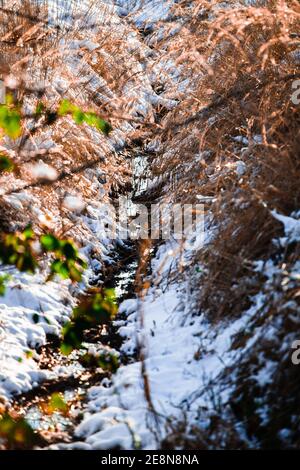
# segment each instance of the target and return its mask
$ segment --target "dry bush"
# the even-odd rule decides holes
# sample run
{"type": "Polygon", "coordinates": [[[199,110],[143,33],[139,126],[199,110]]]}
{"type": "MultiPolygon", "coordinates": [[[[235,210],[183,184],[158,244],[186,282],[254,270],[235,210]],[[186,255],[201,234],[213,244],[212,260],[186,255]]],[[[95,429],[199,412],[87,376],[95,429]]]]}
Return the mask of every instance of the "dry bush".
{"type": "Polygon", "coordinates": [[[125,85],[128,89],[137,87],[137,81],[130,77],[137,63],[137,58],[128,59],[132,66],[128,69],[126,62],[130,49],[128,38],[131,31],[127,26],[114,25],[115,17],[112,16],[112,10],[105,5],[91,5],[91,9],[83,14],[79,5],[67,13],[73,18],[72,24],[48,21],[47,2],[42,3],[29,0],[25,2],[4,1],[0,22],[2,40],[0,44],[0,80],[5,80],[9,90],[30,114],[40,100],[48,109],[55,111],[64,97],[81,107],[83,110],[94,111],[111,122],[115,130],[109,139],[88,125],[78,126],[67,116],[46,125],[34,123],[34,128],[28,126],[29,118],[22,138],[12,141],[6,137],[2,142],[2,151],[7,151],[16,164],[14,173],[1,173],[1,208],[3,229],[22,228],[28,220],[44,229],[35,213],[44,213],[51,222],[49,222],[50,229],[61,232],[63,227],[71,227],[67,234],[82,242],[94,236],[83,222],[77,219],[75,224],[72,214],[62,208],[61,203],[66,193],[79,195],[86,203],[99,204],[108,201],[109,194],[129,183],[130,163],[123,155],[118,155],[116,149],[123,145],[131,127],[126,123],[134,118],[135,101],[133,97],[130,110],[123,94],[125,85]],[[41,161],[55,168],[59,175],[57,180],[49,184],[42,184],[33,178],[29,165],[41,161]],[[11,206],[11,198],[25,193],[34,199],[19,212],[11,206]],[[91,23],[95,16],[92,13],[94,6],[97,7],[96,23],[91,23]],[[14,80],[13,88],[9,89],[12,79],[14,80]],[[102,200],[99,200],[99,187],[102,200]]]}
{"type": "Polygon", "coordinates": [[[271,215],[270,210],[275,209],[287,215],[299,207],[299,130],[300,108],[291,102],[292,84],[299,75],[298,65],[300,8],[297,1],[263,1],[251,6],[240,3],[194,1],[192,5],[188,2],[179,2],[174,11],[185,19],[177,36],[168,40],[166,44],[167,52],[190,80],[190,88],[175,110],[162,117],[161,146],[159,157],[153,160],[153,170],[163,182],[165,200],[176,202],[197,202],[196,195],[215,197],[214,201],[207,209],[212,215],[212,224],[218,227],[217,233],[205,248],[196,254],[195,261],[205,268],[199,295],[199,310],[206,310],[212,319],[218,319],[225,315],[240,314],[249,303],[252,295],[260,289],[261,281],[253,272],[251,262],[256,259],[268,259],[274,251],[272,239],[281,233],[282,227],[271,215]]]}
{"type": "Polygon", "coordinates": [[[191,268],[185,271],[197,302],[197,312],[204,312],[211,322],[227,321],[240,316],[251,306],[256,295],[261,296],[261,309],[233,342],[232,347],[237,353],[238,361],[217,380],[219,386],[232,391],[224,410],[216,410],[216,416],[205,429],[205,435],[197,428],[193,430],[181,423],[170,431],[164,445],[191,448],[240,448],[255,447],[274,448],[299,447],[299,375],[291,360],[291,344],[297,338],[299,322],[299,282],[290,274],[299,272],[299,242],[282,247],[277,239],[283,235],[283,226],[272,216],[272,210],[285,215],[298,214],[300,198],[299,180],[300,176],[300,107],[291,101],[293,80],[299,79],[299,45],[300,7],[298,2],[291,0],[244,2],[196,1],[178,3],[174,8],[174,15],[184,18],[179,34],[165,40],[166,57],[172,58],[190,83],[188,88],[178,97],[179,103],[175,110],[161,116],[160,150],[152,163],[154,173],[159,179],[164,200],[185,203],[198,202],[197,196],[211,196],[211,202],[206,206],[208,228],[214,229],[207,245],[195,254],[191,268]],[[256,260],[271,263],[274,274],[270,275],[256,269],[256,260]],[[258,378],[267,366],[274,367],[269,380],[262,384],[258,378]],[[202,274],[195,276],[195,265],[199,266],[202,274]],[[237,436],[236,429],[244,429],[245,435],[237,436]]]}

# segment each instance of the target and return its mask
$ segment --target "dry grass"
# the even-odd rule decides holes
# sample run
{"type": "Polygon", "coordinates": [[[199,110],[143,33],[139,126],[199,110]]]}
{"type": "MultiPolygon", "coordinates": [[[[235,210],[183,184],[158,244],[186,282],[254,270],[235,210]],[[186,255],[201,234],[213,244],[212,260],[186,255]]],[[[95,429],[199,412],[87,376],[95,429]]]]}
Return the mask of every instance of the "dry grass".
{"type": "MultiPolygon", "coordinates": [[[[111,26],[111,12],[104,6],[103,17],[94,28],[89,27],[57,28],[55,24],[48,24],[46,3],[41,7],[35,2],[29,0],[25,2],[5,2],[5,10],[1,12],[0,81],[12,76],[18,85],[13,91],[15,98],[30,110],[41,100],[48,109],[55,110],[61,98],[67,98],[85,110],[93,110],[111,122],[114,128],[123,127],[124,118],[130,121],[132,115],[123,96],[124,86],[136,86],[134,80],[130,78],[126,60],[128,49],[127,39],[130,29],[125,26],[119,29],[111,26]],[[58,81],[63,87],[57,87],[58,81]],[[122,81],[117,81],[122,75],[122,81]]],[[[1,174],[0,181],[2,194],[25,193],[35,198],[35,202],[18,213],[4,197],[1,202],[1,224],[4,231],[22,227],[29,221],[43,229],[33,209],[40,209],[52,222],[51,229],[61,232],[63,226],[72,226],[72,215],[60,207],[66,193],[79,195],[88,203],[99,200],[97,181],[102,181],[101,202],[108,202],[109,194],[128,183],[130,175],[130,162],[113,149],[119,138],[126,139],[126,133],[112,133],[111,140],[88,126],[76,126],[68,116],[46,126],[37,125],[34,133],[28,126],[22,139],[14,142],[6,138],[2,143],[16,164],[16,170],[10,174],[1,174]],[[40,161],[49,164],[57,170],[59,177],[53,184],[41,185],[33,179],[28,165],[40,161]]],[[[92,235],[87,226],[80,226],[79,220],[68,235],[82,242],[92,235]]],[[[82,23],[87,20],[74,8],[73,17],[82,23]]],[[[131,58],[131,70],[135,67],[138,60],[131,58]]]]}
{"type": "Polygon", "coordinates": [[[291,102],[292,82],[300,76],[296,55],[300,45],[299,36],[300,9],[298,1],[275,1],[256,2],[256,6],[246,6],[241,3],[194,1],[192,6],[187,2],[180,2],[174,13],[187,19],[177,36],[166,41],[167,52],[191,81],[191,89],[184,95],[175,110],[162,117],[161,139],[163,143],[160,155],[153,163],[154,173],[160,176],[163,183],[165,199],[178,202],[197,202],[196,195],[213,196],[215,201],[208,209],[213,215],[212,223],[218,226],[218,233],[207,247],[196,254],[195,262],[206,268],[199,295],[199,310],[206,310],[212,319],[218,319],[226,315],[239,314],[249,302],[250,296],[260,288],[261,282],[253,273],[251,263],[255,259],[268,259],[274,250],[272,239],[281,233],[282,226],[269,213],[273,208],[287,215],[299,207],[300,192],[299,188],[300,164],[299,130],[300,108],[291,102]],[[242,172],[237,173],[242,161],[242,172]]]}
{"type": "Polygon", "coordinates": [[[189,89],[181,94],[179,104],[175,110],[161,116],[160,153],[153,160],[153,171],[160,178],[162,194],[165,200],[176,202],[197,202],[197,195],[210,196],[214,198],[206,210],[210,215],[210,225],[215,228],[213,237],[204,248],[195,253],[193,266],[185,273],[191,280],[197,301],[197,312],[204,312],[211,322],[227,321],[240,316],[252,305],[254,296],[260,292],[264,301],[261,309],[248,327],[247,336],[237,338],[232,347],[241,353],[238,363],[217,380],[233,391],[228,407],[231,411],[217,410],[204,435],[199,429],[191,429],[184,421],[170,431],[164,444],[168,449],[177,446],[187,448],[242,448],[254,446],[269,448],[299,447],[299,382],[296,368],[291,361],[291,344],[297,337],[299,317],[299,284],[290,277],[299,258],[299,242],[284,248],[273,241],[283,235],[283,226],[270,214],[273,209],[284,215],[299,211],[300,193],[299,185],[300,171],[300,107],[291,101],[293,80],[299,79],[299,45],[300,7],[297,1],[263,1],[245,5],[241,2],[183,2],[175,6],[174,14],[185,19],[178,35],[165,40],[166,55],[173,59],[187,79],[192,78],[189,89]],[[254,269],[256,260],[273,262],[278,273],[270,278],[254,269]],[[271,383],[261,385],[256,378],[270,361],[275,365],[271,383]],[[244,349],[248,339],[253,337],[260,327],[261,333],[248,351],[244,349]],[[240,440],[236,432],[237,423],[244,427],[246,439],[240,440]],[[195,264],[201,268],[202,276],[195,276],[195,264]],[[280,434],[283,429],[288,430],[285,438],[280,434]]]}
{"type": "MultiPolygon", "coordinates": [[[[207,210],[211,216],[211,225],[217,227],[214,237],[205,248],[195,253],[192,274],[188,271],[198,303],[196,308],[214,322],[239,316],[251,305],[253,295],[262,292],[267,298],[262,314],[254,320],[253,327],[280,322],[280,332],[269,345],[261,339],[235,370],[224,378],[235,381],[236,406],[232,408],[231,421],[225,421],[220,412],[211,423],[211,438],[204,437],[198,430],[192,430],[192,440],[188,441],[185,422],[177,429],[172,429],[164,447],[176,446],[241,448],[247,444],[240,442],[234,428],[237,421],[242,422],[250,438],[255,437],[264,446],[281,446],[277,434],[284,427],[291,429],[293,446],[299,446],[297,432],[299,409],[299,381],[289,362],[288,348],[296,327],[291,324],[287,302],[299,302],[299,288],[293,284],[287,289],[282,283],[285,273],[291,271],[299,256],[299,244],[284,250],[273,243],[273,239],[282,235],[282,225],[271,216],[271,209],[287,215],[299,209],[300,191],[300,107],[291,102],[292,82],[299,77],[299,46],[300,6],[298,1],[290,0],[251,2],[183,0],[174,5],[173,15],[180,27],[176,34],[159,37],[156,31],[148,34],[145,41],[152,45],[151,60],[146,60],[144,49],[134,48],[128,40],[128,33],[137,31],[122,24],[112,27],[108,13],[98,29],[89,33],[81,29],[57,31],[42,21],[37,26],[32,16],[45,18],[45,10],[38,11],[32,2],[26,3],[21,16],[6,14],[1,24],[0,79],[12,73],[19,81],[18,97],[30,104],[37,100],[36,91],[30,91],[43,81],[42,98],[48,106],[54,107],[62,96],[52,84],[57,77],[66,81],[66,96],[82,107],[92,108],[111,120],[116,129],[129,119],[141,121],[127,136],[140,144],[157,138],[161,149],[152,155],[151,169],[159,182],[155,194],[170,202],[195,203],[198,195],[214,197],[207,210]],[[155,114],[150,106],[143,117],[137,113],[138,85],[143,78],[141,63],[151,72],[165,62],[172,61],[180,73],[180,82],[189,81],[187,88],[180,88],[177,81],[163,70],[153,87],[165,98],[178,100],[178,106],[172,110],[159,104],[155,114]],[[250,372],[256,374],[262,366],[256,359],[261,352],[279,364],[274,375],[273,388],[260,389],[251,381],[250,372]],[[254,260],[273,260],[282,271],[278,278],[269,281],[254,270],[254,260]],[[268,431],[263,427],[254,408],[256,398],[263,398],[271,413],[268,431]],[[98,46],[92,51],[83,43],[76,53],[58,46],[62,36],[66,42],[85,40],[87,35],[98,46]],[[80,66],[76,72],[65,65],[70,56],[79,60],[80,66]],[[276,344],[288,339],[282,358],[276,344]],[[193,276],[195,265],[199,265],[204,273],[201,278],[193,276]],[[279,413],[280,408],[286,409],[286,417],[279,413]],[[225,433],[227,440],[220,445],[225,433]]],[[[55,145],[54,152],[45,151],[44,142],[50,137],[44,128],[29,139],[25,149],[7,142],[18,164],[18,171],[14,175],[1,176],[0,185],[10,192],[23,185],[31,185],[32,179],[26,168],[28,161],[41,159],[55,167],[60,173],[71,172],[52,186],[35,186],[27,190],[36,197],[42,210],[57,218],[55,230],[66,231],[79,240],[86,240],[88,229],[82,226],[72,227],[72,219],[61,208],[61,200],[65,192],[76,190],[88,203],[96,198],[96,192],[92,185],[97,170],[106,174],[103,199],[111,192],[128,182],[129,170],[124,158],[116,153],[107,139],[84,127],[77,127],[67,118],[51,126],[50,133],[55,145]],[[89,173],[86,166],[93,166],[93,174],[89,173]]],[[[4,229],[26,224],[29,219],[39,224],[29,207],[20,213],[1,201],[4,229]]],[[[157,26],[169,32],[174,23],[163,23],[157,26]]]]}

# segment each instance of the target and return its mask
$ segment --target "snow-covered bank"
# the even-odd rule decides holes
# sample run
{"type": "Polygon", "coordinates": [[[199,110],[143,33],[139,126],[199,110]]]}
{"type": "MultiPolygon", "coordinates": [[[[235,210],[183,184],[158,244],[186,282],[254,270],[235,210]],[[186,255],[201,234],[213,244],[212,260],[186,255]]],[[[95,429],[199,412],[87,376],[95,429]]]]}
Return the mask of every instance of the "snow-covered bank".
{"type": "MultiPolygon", "coordinates": [[[[10,268],[12,276],[5,297],[0,298],[1,324],[0,362],[1,380],[1,393],[7,399],[13,393],[21,393],[36,385],[38,379],[45,379],[45,372],[40,372],[34,359],[27,350],[45,343],[47,333],[59,334],[62,326],[71,312],[76,296],[84,287],[93,273],[101,271],[103,261],[108,262],[115,244],[106,238],[98,239],[104,224],[108,221],[101,205],[110,202],[109,194],[111,190],[130,182],[130,166],[119,153],[137,127],[131,118],[149,118],[152,122],[155,109],[161,106],[170,109],[176,105],[176,101],[155,93],[153,86],[161,74],[160,68],[152,70],[152,64],[156,59],[155,54],[139,37],[134,25],[142,21],[153,25],[157,19],[166,17],[170,2],[126,2],[101,1],[89,8],[91,2],[61,1],[50,1],[47,14],[51,25],[56,23],[69,25],[71,17],[73,29],[60,41],[57,63],[47,68],[46,97],[53,104],[62,96],[71,100],[79,100],[83,106],[90,103],[91,94],[96,105],[108,105],[119,115],[123,112],[129,119],[113,120],[113,131],[108,139],[87,126],[77,127],[67,116],[63,123],[42,132],[34,143],[28,142],[26,150],[35,153],[38,147],[43,152],[49,152],[51,165],[58,174],[65,166],[71,166],[77,161],[91,162],[91,167],[74,176],[52,189],[19,189],[33,182],[27,167],[17,178],[11,174],[1,175],[0,195],[8,213],[14,213],[10,218],[14,228],[24,227],[25,223],[33,223],[45,230],[56,231],[69,226],[68,235],[76,240],[90,265],[83,284],[76,289],[68,283],[57,280],[45,284],[46,274],[22,275],[10,268]],[[61,211],[61,204],[65,196],[82,201],[83,211],[61,211]],[[121,68],[125,77],[120,84],[113,83],[121,68]],[[110,43],[121,41],[122,45],[117,51],[110,49],[110,43]],[[103,78],[103,70],[100,65],[104,60],[108,69],[103,78]],[[150,63],[151,77],[146,71],[150,63]],[[121,18],[129,14],[126,20],[121,18]],[[74,144],[69,145],[70,138],[74,144]]],[[[38,57],[32,59],[31,74],[22,76],[31,85],[44,67],[38,57]]],[[[5,144],[12,158],[16,157],[18,150],[5,144]]],[[[19,73],[16,67],[13,73],[19,73]]]]}
{"type": "Polygon", "coordinates": [[[1,314],[0,327],[0,397],[12,398],[12,395],[28,391],[46,377],[47,373],[38,369],[36,358],[36,354],[31,352],[36,348],[44,344],[46,340],[46,333],[59,334],[62,323],[67,319],[71,309],[64,306],[72,303],[72,298],[63,282],[60,287],[52,282],[45,284],[43,277],[39,276],[21,275],[16,274],[8,287],[5,296],[0,299],[0,310],[1,314]]]}
{"type": "MultiPolygon", "coordinates": [[[[151,288],[142,302],[132,299],[124,301],[119,311],[126,314],[127,320],[117,322],[120,335],[124,337],[123,351],[130,355],[137,349],[143,348],[145,356],[143,367],[150,387],[151,407],[146,399],[142,371],[142,362],[138,361],[121,367],[113,379],[112,385],[108,388],[106,382],[90,390],[88,406],[85,418],[76,431],[76,437],[86,443],[92,449],[103,449],[119,447],[126,449],[138,447],[153,449],[160,445],[160,441],[178,420],[187,413],[189,418],[195,414],[196,407],[189,408],[188,397],[197,391],[203,389],[204,382],[210,374],[216,374],[222,367],[222,363],[217,356],[225,351],[226,340],[222,341],[214,355],[209,358],[210,364],[204,366],[207,357],[203,359],[203,374],[199,372],[201,365],[197,356],[203,333],[207,331],[207,324],[203,318],[191,318],[185,306],[187,291],[187,284],[168,284],[166,276],[170,267],[170,247],[162,247],[157,258],[152,263],[156,269],[163,265],[160,288],[151,288]],[[152,404],[155,411],[151,410],[152,404]]],[[[67,447],[77,448],[82,442],[67,447]]]]}
{"type": "MultiPolygon", "coordinates": [[[[199,9],[201,2],[103,0],[95,3],[88,24],[92,26],[88,32],[83,28],[60,42],[63,60],[49,79],[51,94],[57,100],[62,95],[84,107],[90,103],[113,122],[113,131],[108,138],[85,126],[78,127],[67,117],[40,140],[52,151],[49,162],[57,172],[76,163],[91,163],[91,167],[69,178],[52,190],[19,192],[5,195],[2,201],[17,212],[15,229],[25,224],[19,213],[35,223],[37,228],[57,231],[74,238],[89,261],[89,269],[83,283],[76,287],[55,281],[44,285],[42,274],[32,277],[16,274],[5,297],[0,301],[2,345],[0,391],[5,398],[29,389],[45,378],[56,378],[67,370],[45,372],[37,368],[35,347],[45,343],[46,333],[58,334],[69,315],[77,295],[110,259],[116,246],[110,241],[99,237],[99,227],[108,222],[100,204],[127,192],[132,194],[129,158],[136,160],[145,152],[150,183],[138,197],[149,205],[158,201],[167,205],[203,202],[208,234],[204,245],[193,251],[172,241],[154,243],[146,269],[142,259],[137,272],[137,289],[144,289],[143,295],[124,301],[120,307],[120,316],[113,325],[124,340],[121,353],[124,363],[110,379],[97,373],[83,405],[84,416],[69,444],[54,444],[58,449],[207,448],[299,447],[299,376],[292,359],[292,346],[297,340],[299,320],[299,110],[290,103],[290,87],[295,64],[285,59],[294,49],[299,16],[289,8],[285,13],[272,2],[238,2],[212,2],[199,9]],[[66,195],[70,206],[79,195],[84,210],[64,212],[66,195]],[[258,33],[262,28],[269,38],[268,47],[258,33]],[[269,86],[278,100],[270,99],[269,86]],[[275,32],[282,27],[282,36],[275,32]]],[[[28,181],[28,173],[22,173],[16,182],[12,175],[7,175],[3,194],[28,181]]],[[[59,8],[76,3],[60,1],[59,8]]],[[[132,188],[145,188],[135,180],[132,188]]],[[[81,2],[79,10],[85,9],[89,2],[81,2]]],[[[138,173],[134,177],[143,177],[143,166],[138,173]]]]}
{"type": "MultiPolygon", "coordinates": [[[[77,241],[90,266],[82,284],[76,288],[69,283],[57,280],[46,282],[46,271],[35,275],[20,274],[13,269],[8,269],[11,276],[5,296],[0,298],[0,326],[1,330],[0,353],[0,395],[5,399],[11,399],[12,395],[27,391],[46,378],[47,372],[38,370],[36,348],[44,344],[48,333],[59,335],[62,326],[68,318],[76,301],[76,296],[96,273],[101,271],[103,261],[108,262],[115,243],[107,239],[99,239],[99,233],[103,233],[103,225],[110,222],[103,212],[103,203],[109,202],[109,192],[119,184],[124,184],[130,180],[122,171],[130,172],[130,166],[115,153],[124,146],[127,137],[134,129],[135,125],[123,120],[116,122],[110,138],[106,138],[93,129],[75,126],[67,117],[62,126],[43,132],[33,144],[29,143],[27,150],[36,151],[39,145],[43,151],[55,156],[52,163],[60,172],[64,165],[74,164],[77,151],[80,158],[90,160],[92,168],[84,170],[74,179],[51,190],[27,189],[23,191],[18,189],[31,182],[27,169],[18,176],[1,174],[1,188],[2,202],[8,213],[16,212],[15,219],[11,216],[10,221],[15,229],[31,222],[44,230],[56,231],[69,226],[68,235],[77,241]],[[61,210],[60,206],[66,196],[83,202],[81,210],[61,210]],[[78,147],[70,145],[65,137],[66,131],[76,139],[78,147]]],[[[72,4],[80,17],[84,17],[87,10],[91,21],[96,19],[92,32],[82,32],[90,37],[81,40],[70,35],[61,44],[62,50],[61,55],[66,67],[53,66],[47,84],[47,97],[56,100],[62,94],[70,99],[77,99],[79,94],[81,103],[89,103],[89,93],[93,93],[97,102],[110,102],[116,109],[122,90],[111,90],[109,83],[91,65],[98,61],[102,53],[110,62],[111,72],[114,76],[114,58],[99,45],[99,26],[121,38],[127,50],[119,51],[122,57],[138,43],[135,35],[126,24],[122,24],[121,20],[111,7],[108,12],[106,4],[102,2],[90,12],[88,2],[78,10],[78,2],[54,2],[49,16],[65,11],[66,6],[72,4]],[[83,50],[91,52],[83,57],[83,50]],[[83,73],[83,77],[78,83],[78,76],[83,73]]],[[[132,72],[141,74],[135,79],[126,81],[127,93],[130,98],[130,107],[127,111],[127,116],[135,116],[139,112],[146,115],[153,108],[148,96],[154,95],[151,85],[138,61],[132,56],[131,63],[132,72]]],[[[2,150],[8,148],[12,159],[17,155],[16,149],[7,142],[2,150]]],[[[42,66],[39,62],[32,65],[37,74],[42,66]]]]}
{"type": "MultiPolygon", "coordinates": [[[[88,448],[160,448],[166,435],[170,445],[182,447],[186,444],[203,448],[299,447],[299,389],[298,372],[292,361],[292,345],[297,339],[299,320],[299,262],[298,213],[299,143],[295,137],[298,131],[299,115],[296,109],[291,110],[289,89],[282,92],[281,99],[285,106],[284,124],[275,121],[276,133],[263,121],[284,114],[281,101],[273,100],[274,114],[269,113],[268,93],[255,94],[266,63],[254,64],[252,90],[249,86],[249,77],[242,65],[243,48],[228,48],[227,39],[215,44],[215,55],[205,57],[212,43],[206,44],[207,50],[202,50],[204,38],[201,21],[197,22],[195,15],[189,26],[196,32],[190,41],[182,45],[184,58],[194,56],[190,63],[200,73],[194,81],[195,93],[183,98],[178,107],[163,120],[166,130],[157,146],[152,143],[157,153],[156,173],[162,178],[165,201],[181,201],[198,197],[206,202],[215,221],[215,240],[198,254],[179,282],[165,286],[156,281],[141,304],[129,300],[120,307],[128,314],[128,321],[119,329],[126,339],[124,347],[129,353],[135,349],[136,335],[144,349],[145,360],[122,367],[116,375],[111,388],[105,383],[91,390],[87,416],[76,432],[79,440],[88,448]],[[266,103],[265,114],[256,116],[262,102],[266,103]],[[281,154],[272,151],[280,147],[289,150],[281,154]],[[246,82],[241,94],[240,73],[246,82]],[[231,66],[232,76],[227,71],[227,65],[222,53],[231,66]],[[142,374],[145,370],[149,386],[149,391],[142,374]],[[256,127],[264,129],[266,134],[260,136],[256,127]],[[197,55],[199,49],[209,63],[197,55]],[[285,237],[282,225],[275,223],[273,218],[284,224],[285,237]],[[236,62],[235,54],[240,54],[240,63],[236,62]],[[294,131],[284,140],[289,128],[294,131]],[[247,104],[249,93],[253,101],[247,104]]],[[[274,31],[278,19],[272,7],[260,10],[261,2],[250,2],[255,8],[249,11],[241,4],[221,3],[207,12],[196,10],[201,18],[215,20],[216,38],[222,38],[222,31],[229,27],[231,39],[236,34],[241,42],[247,41],[249,69],[266,45],[256,33],[262,22],[272,41],[276,41],[274,31]]],[[[280,82],[276,82],[279,64],[284,78],[286,59],[284,52],[275,60],[270,52],[270,65],[266,73],[274,74],[274,91],[282,90],[280,82]]],[[[294,11],[293,32],[297,29],[294,11]]],[[[292,40],[287,49],[293,49],[292,40]]],[[[145,40],[151,42],[151,35],[145,40]]]]}
{"type": "MultiPolygon", "coordinates": [[[[272,376],[279,366],[280,354],[291,355],[291,345],[297,337],[296,333],[286,335],[277,357],[265,355],[263,351],[265,341],[278,343],[280,335],[280,317],[275,315],[267,325],[258,321],[268,312],[269,292],[275,277],[281,274],[280,266],[275,266],[273,262],[256,261],[256,269],[267,277],[268,281],[261,292],[251,298],[251,306],[238,319],[220,321],[214,324],[208,321],[205,314],[192,315],[198,308],[194,303],[189,280],[183,276],[180,281],[167,279],[177,271],[176,265],[179,261],[175,243],[162,245],[152,261],[153,283],[143,300],[129,299],[120,304],[120,313],[126,314],[126,320],[119,320],[115,322],[124,341],[122,349],[129,356],[139,350],[145,360],[135,360],[119,369],[109,384],[106,378],[103,383],[90,389],[84,419],[75,432],[75,438],[79,440],[71,444],[55,445],[54,449],[132,449],[136,448],[151,449],[161,448],[164,439],[174,436],[183,424],[186,438],[193,429],[198,429],[198,445],[209,447],[218,434],[211,434],[210,422],[220,416],[230,421],[232,417],[232,408],[238,401],[236,397],[236,388],[243,385],[243,379],[239,383],[240,366],[251,358],[253,351],[257,351],[257,369],[251,377],[255,385],[263,389],[272,383],[272,376]]],[[[280,240],[287,247],[300,235],[292,227],[299,227],[297,219],[282,216],[286,237],[280,240]]],[[[235,427],[241,441],[254,448],[257,442],[247,437],[242,423],[236,420],[235,427]]],[[[290,282],[294,282],[299,273],[299,261],[294,267],[290,282]]],[[[268,408],[262,405],[260,411],[263,420],[268,421],[268,408]]],[[[296,304],[291,305],[291,320],[296,321],[296,304]]],[[[223,429],[216,444],[222,446],[222,439],[226,440],[223,429]]],[[[190,253],[185,252],[187,267],[190,253]]]]}

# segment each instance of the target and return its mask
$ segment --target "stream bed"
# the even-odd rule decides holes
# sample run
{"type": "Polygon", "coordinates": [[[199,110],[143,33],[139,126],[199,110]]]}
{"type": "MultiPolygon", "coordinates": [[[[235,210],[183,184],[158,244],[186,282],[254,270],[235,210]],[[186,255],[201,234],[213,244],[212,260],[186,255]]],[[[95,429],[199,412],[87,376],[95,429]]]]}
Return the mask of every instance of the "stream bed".
{"type": "MultiPolygon", "coordinates": [[[[60,342],[58,337],[49,337],[46,345],[39,349],[39,368],[46,371],[50,378],[28,392],[16,397],[9,412],[12,416],[25,421],[31,428],[37,437],[35,444],[23,443],[23,447],[31,448],[36,446],[42,448],[57,443],[68,443],[76,441],[75,431],[76,427],[82,419],[87,402],[88,391],[94,385],[103,385],[109,387],[111,382],[112,372],[103,369],[96,363],[85,360],[88,352],[90,357],[97,355],[97,351],[105,349],[119,355],[119,364],[125,364],[135,359],[119,352],[123,341],[118,332],[118,328],[113,322],[107,327],[98,327],[87,331],[83,343],[84,349],[75,350],[67,357],[60,352],[60,342]]],[[[124,300],[135,296],[135,278],[138,265],[137,242],[129,240],[117,246],[113,256],[113,262],[104,267],[99,277],[91,281],[91,291],[96,287],[114,288],[118,304],[124,300]]],[[[147,171],[147,159],[142,157],[133,157],[132,162],[132,171],[133,175],[132,188],[127,194],[128,205],[127,212],[134,217],[134,197],[139,196],[146,190],[148,178],[147,171]]],[[[115,320],[125,320],[119,313],[115,320]]]]}
{"type": "MultiPolygon", "coordinates": [[[[116,326],[112,323],[108,328],[95,328],[86,332],[86,339],[83,343],[84,349],[75,350],[68,356],[61,354],[59,347],[59,340],[55,338],[49,338],[49,342],[39,350],[40,359],[39,367],[53,375],[53,379],[47,380],[28,392],[16,397],[10,412],[14,416],[25,419],[30,426],[38,436],[39,447],[46,447],[57,442],[63,442],[67,443],[76,441],[74,434],[76,426],[82,419],[87,400],[89,388],[101,382],[109,387],[111,379],[112,372],[101,369],[98,364],[88,363],[85,360],[87,353],[96,357],[98,351],[107,350],[118,354],[123,340],[118,334],[116,326]]],[[[107,287],[114,287],[118,303],[134,295],[135,272],[137,267],[137,260],[133,259],[128,263],[128,257],[134,258],[135,250],[132,246],[128,252],[119,252],[115,266],[116,272],[112,271],[107,287]]],[[[126,358],[119,354],[119,360],[120,364],[126,362],[126,358]]],[[[116,320],[120,320],[120,316],[117,316],[116,320]]]]}

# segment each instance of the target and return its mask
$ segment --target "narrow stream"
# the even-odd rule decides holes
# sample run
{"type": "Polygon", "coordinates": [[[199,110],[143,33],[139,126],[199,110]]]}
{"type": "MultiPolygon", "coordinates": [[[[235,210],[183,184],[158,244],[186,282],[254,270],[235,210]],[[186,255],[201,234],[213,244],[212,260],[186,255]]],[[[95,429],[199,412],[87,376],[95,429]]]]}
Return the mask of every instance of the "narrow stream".
{"type": "MultiPolygon", "coordinates": [[[[65,356],[60,353],[58,338],[49,338],[48,343],[39,350],[40,356],[39,368],[52,372],[54,376],[34,389],[16,398],[13,404],[12,411],[19,417],[24,418],[38,436],[38,447],[46,447],[57,442],[72,442],[76,441],[74,434],[75,427],[82,419],[87,400],[87,394],[90,387],[101,382],[109,386],[111,378],[111,372],[102,370],[98,364],[85,363],[86,352],[97,357],[97,351],[106,350],[119,353],[122,342],[122,338],[118,334],[118,327],[113,324],[107,329],[95,328],[87,332],[83,349],[73,351],[69,356],[65,356]]],[[[128,245],[116,249],[114,264],[107,279],[101,281],[105,287],[114,287],[119,305],[124,299],[135,297],[134,289],[136,270],[138,266],[136,244],[129,240],[128,245]]],[[[127,194],[128,204],[127,211],[132,216],[136,215],[132,200],[136,195],[140,195],[146,190],[148,181],[147,168],[148,163],[146,157],[134,157],[132,161],[133,171],[132,190],[127,194]]],[[[125,364],[129,359],[120,355],[119,362],[125,364]]],[[[118,316],[117,320],[123,319],[118,316]]]]}
{"type": "MultiPolygon", "coordinates": [[[[87,341],[83,343],[84,349],[73,351],[68,357],[61,354],[55,340],[43,347],[40,352],[40,368],[53,371],[55,377],[51,380],[44,382],[39,386],[29,392],[17,397],[13,406],[13,410],[19,417],[23,417],[33,430],[39,434],[41,447],[58,442],[74,442],[74,431],[76,426],[81,420],[86,403],[87,393],[91,386],[98,384],[105,379],[108,387],[111,379],[111,372],[102,370],[97,364],[86,364],[84,360],[87,354],[97,357],[97,351],[103,351],[104,347],[107,351],[117,352],[122,343],[122,339],[117,332],[118,327],[113,324],[108,328],[101,331],[97,328],[87,332],[87,341]],[[57,400],[59,405],[57,410],[57,400]]],[[[128,297],[133,297],[135,276],[138,261],[134,260],[122,267],[122,258],[119,258],[118,263],[121,267],[111,280],[110,287],[113,283],[119,304],[128,297]]],[[[126,359],[121,355],[119,359],[120,363],[126,363],[126,359]]]]}

